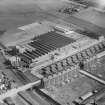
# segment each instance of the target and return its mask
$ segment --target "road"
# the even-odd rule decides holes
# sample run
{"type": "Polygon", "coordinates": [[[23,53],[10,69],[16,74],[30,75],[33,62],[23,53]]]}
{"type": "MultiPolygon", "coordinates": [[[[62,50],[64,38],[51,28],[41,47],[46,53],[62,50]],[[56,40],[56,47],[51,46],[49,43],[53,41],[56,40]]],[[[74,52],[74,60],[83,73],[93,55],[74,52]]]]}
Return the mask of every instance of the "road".
{"type": "Polygon", "coordinates": [[[32,86],[36,86],[36,84],[40,83],[40,79],[39,81],[32,83],[26,84],[28,85],[21,86],[18,88],[10,89],[12,90],[8,91],[4,94],[0,95],[0,100],[1,102],[4,98],[8,97],[11,97],[17,94],[18,92],[27,90],[28,89],[34,87],[32,86]]]}
{"type": "Polygon", "coordinates": [[[102,79],[95,75],[83,70],[80,70],[79,72],[84,75],[89,77],[90,78],[91,78],[104,85],[105,85],[105,80],[102,79]]]}

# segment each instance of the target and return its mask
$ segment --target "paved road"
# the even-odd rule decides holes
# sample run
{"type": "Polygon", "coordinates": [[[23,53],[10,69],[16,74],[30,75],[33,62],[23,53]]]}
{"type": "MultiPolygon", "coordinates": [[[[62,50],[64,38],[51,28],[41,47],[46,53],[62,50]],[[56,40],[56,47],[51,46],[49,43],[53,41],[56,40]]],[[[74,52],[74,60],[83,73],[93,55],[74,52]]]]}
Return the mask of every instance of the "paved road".
{"type": "Polygon", "coordinates": [[[104,80],[101,78],[95,75],[90,73],[90,72],[82,70],[79,71],[79,72],[84,75],[95,80],[100,83],[104,85],[105,85],[105,80],[104,80]]]}

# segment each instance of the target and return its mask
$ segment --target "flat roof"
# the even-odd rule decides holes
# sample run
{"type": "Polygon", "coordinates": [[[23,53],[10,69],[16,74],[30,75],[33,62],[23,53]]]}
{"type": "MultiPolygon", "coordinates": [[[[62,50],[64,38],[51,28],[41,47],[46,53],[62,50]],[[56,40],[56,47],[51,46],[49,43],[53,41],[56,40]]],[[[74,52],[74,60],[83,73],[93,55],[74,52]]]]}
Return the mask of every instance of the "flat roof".
{"type": "Polygon", "coordinates": [[[54,31],[50,31],[50,32],[43,34],[32,39],[32,41],[28,43],[26,43],[34,49],[35,50],[30,51],[26,51],[22,54],[20,54],[20,57],[24,57],[22,58],[26,60],[26,57],[30,62],[30,58],[33,59],[34,59],[49,53],[59,48],[61,48],[65,46],[70,44],[71,43],[75,42],[76,41],[72,38],[67,37],[58,33],[54,31]]]}

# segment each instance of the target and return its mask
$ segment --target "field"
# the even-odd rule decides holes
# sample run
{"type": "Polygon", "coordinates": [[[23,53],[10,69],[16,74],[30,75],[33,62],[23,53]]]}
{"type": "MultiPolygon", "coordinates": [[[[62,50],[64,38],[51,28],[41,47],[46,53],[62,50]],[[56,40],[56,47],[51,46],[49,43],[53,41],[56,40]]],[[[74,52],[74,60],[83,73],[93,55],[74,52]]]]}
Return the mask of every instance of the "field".
{"type": "Polygon", "coordinates": [[[55,0],[43,0],[45,1],[37,0],[28,0],[24,2],[24,0],[20,1],[14,0],[4,0],[3,3],[0,1],[1,2],[0,5],[0,27],[7,30],[10,29],[14,28],[18,26],[24,25],[29,23],[36,22],[34,21],[45,19],[43,18],[47,17],[46,15],[46,11],[47,11],[57,8],[62,5],[63,5],[63,3],[55,0]],[[45,12],[45,16],[44,14],[45,12]]]}

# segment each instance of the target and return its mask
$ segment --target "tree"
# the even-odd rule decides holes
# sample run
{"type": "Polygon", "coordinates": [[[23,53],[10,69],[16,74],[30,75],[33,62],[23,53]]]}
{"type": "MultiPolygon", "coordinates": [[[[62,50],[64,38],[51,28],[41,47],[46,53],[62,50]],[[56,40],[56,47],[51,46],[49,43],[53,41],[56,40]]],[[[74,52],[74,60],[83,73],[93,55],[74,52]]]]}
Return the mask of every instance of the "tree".
{"type": "Polygon", "coordinates": [[[1,31],[0,29],[0,36],[4,34],[6,31],[6,29],[2,29],[1,31]]]}
{"type": "Polygon", "coordinates": [[[80,69],[84,69],[84,63],[82,62],[79,63],[80,69]]]}
{"type": "Polygon", "coordinates": [[[11,61],[9,60],[7,60],[3,63],[8,66],[11,65],[11,61]]]}
{"type": "Polygon", "coordinates": [[[19,53],[19,50],[15,47],[14,46],[11,50],[7,51],[10,55],[15,56],[19,53]]]}

